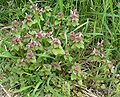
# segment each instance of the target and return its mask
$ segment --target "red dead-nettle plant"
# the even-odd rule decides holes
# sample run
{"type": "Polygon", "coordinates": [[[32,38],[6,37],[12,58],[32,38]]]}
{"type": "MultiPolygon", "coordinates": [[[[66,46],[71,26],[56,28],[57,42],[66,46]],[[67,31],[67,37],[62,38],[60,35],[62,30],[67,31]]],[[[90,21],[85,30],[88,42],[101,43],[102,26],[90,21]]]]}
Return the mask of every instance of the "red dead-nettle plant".
{"type": "MultiPolygon", "coordinates": [[[[80,81],[85,78],[85,81],[81,82],[85,86],[88,80],[86,80],[86,75],[88,75],[90,78],[92,74],[88,74],[87,71],[91,72],[89,71],[95,67],[91,65],[91,69],[86,68],[86,63],[82,68],[82,61],[87,61],[88,56],[84,58],[85,53],[84,52],[84,44],[89,44],[86,42],[84,43],[84,33],[79,31],[82,29],[81,24],[79,27],[79,18],[78,14],[77,9],[71,10],[69,14],[69,16],[64,16],[64,13],[60,12],[56,15],[52,14],[54,13],[52,9],[48,6],[44,8],[39,8],[37,4],[36,6],[35,4],[30,7],[32,9],[26,15],[24,19],[21,20],[21,22],[16,19],[11,23],[13,29],[10,34],[7,33],[6,37],[2,37],[3,41],[0,46],[1,52],[0,50],[0,55],[3,56],[8,64],[5,66],[7,75],[12,76],[13,76],[14,80],[10,79],[11,83],[13,83],[11,87],[17,89],[18,89],[19,86],[21,90],[27,89],[29,89],[24,91],[28,92],[29,90],[31,96],[32,97],[37,93],[38,93],[39,88],[42,93],[49,93],[53,92],[52,89],[54,87],[59,93],[63,93],[66,97],[74,97],[74,95],[72,95],[70,91],[65,91],[66,89],[70,90],[70,86],[72,81],[76,84],[80,84],[80,81]],[[26,88],[27,84],[31,88],[26,88]],[[62,76],[66,76],[63,79],[62,76]],[[50,85],[53,85],[53,87],[50,87],[50,85]],[[65,88],[64,84],[67,85],[65,88]],[[71,78],[71,83],[68,79],[70,80],[71,78]],[[54,79],[51,78],[54,76],[54,79]],[[33,94],[31,94],[32,92],[33,90],[33,94]],[[45,90],[48,89],[47,91],[45,90]]],[[[93,50],[92,54],[88,55],[90,56],[94,56],[95,57],[90,60],[92,60],[97,57],[101,58],[100,63],[104,62],[104,65],[106,61],[104,61],[106,57],[105,53],[106,53],[103,49],[103,41],[97,43],[97,45],[93,50]]],[[[107,61],[108,66],[110,67],[112,63],[111,61],[107,61]]],[[[95,73],[100,75],[100,70],[99,73],[95,73]]],[[[54,95],[56,97],[60,95],[54,95]]],[[[22,91],[24,95],[25,92],[23,91],[22,91]]],[[[77,87],[72,87],[75,88],[77,87]]],[[[62,97],[64,96],[59,96],[62,97]]]]}

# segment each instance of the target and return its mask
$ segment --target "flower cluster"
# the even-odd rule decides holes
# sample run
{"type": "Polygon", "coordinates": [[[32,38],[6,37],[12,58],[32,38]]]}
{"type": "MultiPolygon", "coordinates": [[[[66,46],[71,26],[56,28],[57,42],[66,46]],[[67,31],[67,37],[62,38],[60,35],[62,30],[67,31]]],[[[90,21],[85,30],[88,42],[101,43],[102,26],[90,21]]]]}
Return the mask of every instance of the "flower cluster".
{"type": "Polygon", "coordinates": [[[78,20],[77,9],[73,9],[75,10],[71,10],[70,13],[70,18],[72,22],[77,22],[78,20]]]}
{"type": "Polygon", "coordinates": [[[41,39],[43,36],[42,32],[37,32],[36,34],[36,38],[39,39],[41,39]]]}
{"type": "Polygon", "coordinates": [[[105,58],[105,52],[101,51],[103,47],[103,39],[100,43],[98,40],[97,44],[97,48],[94,48],[93,51],[93,55],[98,56],[100,56],[102,60],[103,59],[105,58]],[[101,52],[102,52],[102,53],[101,54],[101,52]]]}
{"type": "Polygon", "coordinates": [[[12,43],[14,44],[18,44],[21,40],[21,38],[19,37],[15,37],[17,38],[13,38],[12,43]]]}
{"type": "Polygon", "coordinates": [[[18,24],[18,21],[16,20],[15,19],[12,23],[13,27],[16,28],[17,28],[18,24]]]}
{"type": "Polygon", "coordinates": [[[70,33],[69,37],[70,39],[71,40],[77,43],[77,42],[81,42],[82,40],[82,33],[81,32],[76,34],[74,33],[70,33]]]}
{"type": "Polygon", "coordinates": [[[58,45],[61,44],[60,40],[57,38],[53,38],[52,42],[54,42],[52,43],[58,45]]]}
{"type": "MultiPolygon", "coordinates": [[[[28,10],[26,11],[30,14],[26,14],[22,22],[22,24],[16,20],[12,21],[12,26],[13,30],[9,30],[12,32],[8,35],[11,37],[5,37],[3,38],[4,40],[0,42],[1,48],[1,52],[0,52],[1,56],[3,53],[3,60],[7,57],[9,57],[5,61],[9,62],[10,59],[10,66],[12,66],[10,72],[12,72],[14,76],[15,75],[17,74],[15,84],[17,82],[22,86],[31,86],[31,83],[35,83],[31,89],[33,89],[33,90],[31,90],[30,96],[33,96],[34,88],[34,85],[38,84],[38,88],[39,90],[43,84],[44,86],[42,90],[42,93],[46,93],[46,89],[44,88],[48,88],[48,85],[42,81],[40,80],[46,80],[48,84],[49,80],[50,81],[50,85],[56,89],[60,88],[60,91],[57,92],[62,94],[63,87],[61,88],[62,85],[58,83],[62,83],[64,85],[62,81],[66,81],[66,83],[68,86],[67,88],[71,91],[72,89],[69,84],[69,81],[72,82],[72,81],[79,85],[83,85],[87,83],[92,80],[92,77],[96,77],[96,78],[102,75],[103,77],[104,72],[106,73],[115,69],[115,65],[113,60],[110,60],[109,55],[106,54],[110,52],[108,52],[104,50],[104,41],[98,41],[96,47],[92,49],[92,54],[89,54],[91,50],[89,50],[89,43],[91,46],[91,39],[87,33],[84,38],[84,32],[80,32],[81,30],[84,31],[84,27],[81,27],[78,22],[78,18],[77,9],[72,10],[70,11],[70,15],[66,16],[66,13],[59,12],[55,15],[56,11],[55,14],[51,9],[51,8],[47,6],[44,8],[39,8],[37,4],[33,4],[30,11],[28,10]],[[53,81],[56,81],[59,85],[53,86],[53,81]],[[24,81],[16,80],[20,78],[24,80],[24,81]],[[97,69],[98,71],[99,69],[99,73],[95,74],[97,69]],[[19,71],[13,69],[17,68],[19,71]],[[12,42],[12,45],[8,44],[12,42]],[[1,53],[3,51],[2,50],[6,52],[1,53]],[[93,70],[95,72],[90,72],[93,70]],[[107,64],[107,66],[103,65],[107,64]],[[52,75],[54,76],[56,77],[52,77],[52,75]],[[23,83],[25,82],[25,85],[23,83]],[[13,60],[12,58],[13,55],[13,60]],[[11,65],[14,64],[16,65],[11,65]],[[89,78],[91,79],[86,79],[89,78]]],[[[66,93],[63,93],[64,97],[73,97],[77,94],[73,95],[64,95],[66,93]]],[[[56,95],[51,95],[52,96],[59,96],[56,92],[56,95]]],[[[47,91],[47,93],[51,93],[52,94],[51,91],[47,91]]],[[[76,87],[75,84],[73,87],[74,87],[76,91],[76,87]]],[[[79,97],[82,95],[76,95],[79,97]]],[[[65,90],[67,90],[65,85],[65,90]]],[[[81,24],[85,24],[87,23],[83,23],[81,24]]],[[[8,66],[4,67],[7,68],[8,66]]],[[[44,94],[41,95],[45,96],[44,94]]],[[[97,86],[97,84],[94,85],[97,86]]]]}
{"type": "Polygon", "coordinates": [[[33,55],[33,53],[32,52],[28,52],[27,54],[27,58],[30,59],[32,59],[33,55]]]}
{"type": "Polygon", "coordinates": [[[52,38],[52,32],[49,32],[45,34],[45,37],[48,38],[52,38]]]}
{"type": "Polygon", "coordinates": [[[64,18],[64,16],[62,12],[60,12],[57,14],[57,18],[60,20],[64,18]]]}

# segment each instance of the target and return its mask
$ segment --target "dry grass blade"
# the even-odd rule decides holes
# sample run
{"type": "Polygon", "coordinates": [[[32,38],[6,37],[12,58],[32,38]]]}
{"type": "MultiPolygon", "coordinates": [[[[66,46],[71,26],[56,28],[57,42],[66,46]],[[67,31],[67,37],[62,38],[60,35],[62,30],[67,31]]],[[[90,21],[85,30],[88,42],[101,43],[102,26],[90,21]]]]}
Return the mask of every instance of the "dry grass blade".
{"type": "Polygon", "coordinates": [[[0,86],[5,93],[6,93],[7,97],[11,97],[7,90],[3,87],[4,86],[0,84],[0,86]]]}
{"type": "Polygon", "coordinates": [[[81,93],[85,96],[82,97],[86,96],[84,97],[104,97],[102,94],[98,93],[94,93],[90,90],[89,90],[85,87],[77,85],[74,85],[79,88],[80,88],[81,93]]]}

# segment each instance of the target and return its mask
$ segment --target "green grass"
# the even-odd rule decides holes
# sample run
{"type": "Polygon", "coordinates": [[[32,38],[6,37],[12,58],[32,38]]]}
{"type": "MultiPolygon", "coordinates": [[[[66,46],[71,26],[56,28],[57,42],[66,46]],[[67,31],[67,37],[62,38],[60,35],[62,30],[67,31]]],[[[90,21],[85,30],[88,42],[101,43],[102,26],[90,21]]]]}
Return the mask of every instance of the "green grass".
{"type": "MultiPolygon", "coordinates": [[[[67,88],[69,92],[69,87],[71,87],[70,94],[74,97],[80,97],[81,93],[83,97],[86,95],[89,96],[93,95],[97,95],[97,97],[120,97],[120,83],[119,85],[120,75],[118,79],[116,75],[120,74],[120,4],[119,0],[38,0],[37,2],[39,7],[43,7],[50,6],[52,10],[50,19],[46,14],[45,13],[43,17],[47,20],[49,18],[51,22],[52,27],[56,19],[54,16],[60,12],[64,13],[65,20],[62,23],[63,27],[62,31],[59,26],[55,30],[54,36],[59,37],[62,42],[63,49],[66,51],[68,50],[74,61],[68,61],[70,62],[64,60],[64,57],[59,55],[58,56],[45,53],[43,51],[39,52],[36,56],[40,62],[36,64],[29,64],[30,66],[21,69],[14,65],[18,62],[18,60],[21,56],[22,51],[20,52],[18,51],[14,52],[9,49],[10,45],[9,42],[10,38],[6,38],[8,34],[5,34],[11,32],[6,28],[10,25],[11,26],[13,20],[17,19],[19,22],[23,20],[26,12],[30,13],[29,6],[30,8],[31,3],[35,2],[35,0],[1,0],[0,5],[0,63],[0,83],[6,86],[6,89],[13,93],[20,93],[21,95],[25,95],[25,97],[38,97],[38,95],[44,96],[49,94],[53,95],[49,97],[68,97],[62,95],[70,95],[66,94],[67,88]],[[70,32],[82,32],[84,41],[84,49],[77,49],[73,50],[69,46],[71,45],[69,41],[69,36],[70,32]],[[50,73],[52,75],[48,75],[46,80],[38,79],[42,76],[38,74],[41,73],[46,72],[45,66],[39,66],[38,64],[50,64],[56,61],[64,61],[61,66],[63,72],[58,72],[53,69],[50,73]],[[91,53],[96,46],[97,42],[103,40],[104,40],[104,46],[101,52],[106,52],[106,56],[103,61],[91,55],[91,53]],[[72,9],[77,9],[79,16],[79,25],[75,26],[70,26],[66,24],[68,18],[70,14],[70,10],[74,10],[72,9]],[[81,70],[85,73],[82,75],[75,75],[68,72],[71,68],[71,64],[75,64],[79,62],[81,70]],[[108,65],[106,63],[107,60],[112,60],[113,62],[114,69],[108,68],[108,65]],[[60,74],[63,74],[64,71],[66,75],[62,78],[60,74]],[[94,90],[92,93],[89,90],[90,88],[94,90]],[[64,86],[66,86],[66,90],[64,90],[64,86]],[[74,80],[71,79],[71,75],[73,78],[74,80]],[[18,90],[17,87],[21,87],[18,90]],[[84,91],[88,91],[88,95],[86,92],[84,91]],[[10,69],[10,74],[8,73],[10,69]],[[76,76],[79,78],[77,80],[76,76]],[[5,79],[8,77],[8,80],[5,79]],[[82,79],[82,83],[80,82],[82,79]],[[15,78],[13,77],[18,76],[15,78]],[[6,85],[4,84],[9,83],[6,85]],[[98,90],[100,93],[99,95],[98,90]],[[37,71],[36,68],[34,68],[37,67],[37,71]]],[[[35,16],[38,22],[38,25],[36,24],[29,29],[43,29],[45,23],[39,18],[37,14],[35,16]]],[[[46,40],[42,40],[43,44],[46,43],[46,40]]],[[[25,31],[27,32],[27,28],[25,31]]]]}

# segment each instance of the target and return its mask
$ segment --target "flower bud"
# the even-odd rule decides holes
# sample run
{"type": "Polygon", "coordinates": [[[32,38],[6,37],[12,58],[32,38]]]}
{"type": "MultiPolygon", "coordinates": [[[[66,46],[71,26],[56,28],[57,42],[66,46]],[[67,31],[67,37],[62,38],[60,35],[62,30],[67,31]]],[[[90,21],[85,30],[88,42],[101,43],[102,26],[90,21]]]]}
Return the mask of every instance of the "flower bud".
{"type": "Polygon", "coordinates": [[[80,42],[82,39],[81,35],[82,37],[82,33],[77,33],[75,38],[75,42],[80,42]]]}
{"type": "Polygon", "coordinates": [[[33,55],[33,53],[32,52],[28,52],[27,54],[27,58],[30,59],[32,59],[33,55]]]}
{"type": "Polygon", "coordinates": [[[12,24],[15,29],[18,25],[18,21],[16,20],[15,19],[12,23],[12,24]]]}
{"type": "Polygon", "coordinates": [[[101,55],[101,59],[104,59],[105,58],[105,54],[103,52],[101,55]]]}
{"type": "Polygon", "coordinates": [[[103,39],[100,43],[98,40],[97,47],[99,48],[103,47],[103,39]]]}
{"type": "Polygon", "coordinates": [[[73,33],[72,32],[69,36],[71,40],[75,40],[76,35],[73,33]]]}
{"type": "Polygon", "coordinates": [[[36,11],[38,11],[38,15],[41,16],[43,11],[43,8],[41,8],[36,11]]]}
{"type": "Polygon", "coordinates": [[[61,68],[60,63],[62,62],[56,62],[52,65],[58,70],[61,71],[61,68]]]}
{"type": "Polygon", "coordinates": [[[45,9],[46,12],[50,12],[51,10],[52,9],[48,6],[46,6],[45,9]]]}
{"type": "Polygon", "coordinates": [[[25,18],[22,22],[22,24],[25,24],[27,22],[25,18]]]}
{"type": "Polygon", "coordinates": [[[81,41],[81,37],[77,36],[75,38],[75,42],[80,42],[81,41]]]}
{"type": "Polygon", "coordinates": [[[119,81],[120,79],[120,74],[116,74],[116,77],[119,81]]]}
{"type": "Polygon", "coordinates": [[[37,10],[37,5],[39,4],[34,4],[30,6],[30,9],[35,10],[37,10]]]}
{"type": "Polygon", "coordinates": [[[95,48],[94,47],[93,54],[97,56],[99,55],[99,51],[95,48]]]}
{"type": "Polygon", "coordinates": [[[62,12],[59,12],[57,15],[57,19],[63,19],[64,16],[62,12]]]}
{"type": "Polygon", "coordinates": [[[72,66],[72,70],[76,72],[77,73],[81,73],[81,69],[79,65],[74,65],[76,66],[72,66]]]}
{"type": "Polygon", "coordinates": [[[26,17],[25,17],[27,21],[30,21],[28,22],[32,21],[31,16],[27,14],[26,13],[26,17]]]}
{"type": "Polygon", "coordinates": [[[26,62],[27,60],[28,59],[24,58],[20,60],[20,63],[26,62]]]}

